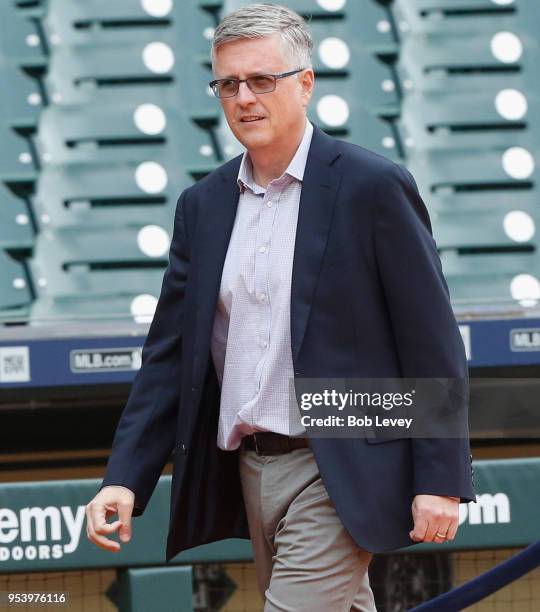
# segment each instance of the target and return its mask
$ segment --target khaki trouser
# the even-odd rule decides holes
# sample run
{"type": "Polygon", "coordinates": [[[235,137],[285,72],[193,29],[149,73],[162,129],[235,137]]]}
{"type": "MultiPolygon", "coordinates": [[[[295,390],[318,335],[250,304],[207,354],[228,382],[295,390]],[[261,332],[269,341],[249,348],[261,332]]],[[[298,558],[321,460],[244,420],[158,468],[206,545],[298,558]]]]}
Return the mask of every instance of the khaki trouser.
{"type": "Polygon", "coordinates": [[[260,592],[265,600],[264,612],[323,612],[376,611],[367,571],[372,554],[360,548],[344,528],[322,482],[311,448],[303,448],[279,455],[258,457],[254,451],[241,448],[240,453],[240,473],[260,592]]]}

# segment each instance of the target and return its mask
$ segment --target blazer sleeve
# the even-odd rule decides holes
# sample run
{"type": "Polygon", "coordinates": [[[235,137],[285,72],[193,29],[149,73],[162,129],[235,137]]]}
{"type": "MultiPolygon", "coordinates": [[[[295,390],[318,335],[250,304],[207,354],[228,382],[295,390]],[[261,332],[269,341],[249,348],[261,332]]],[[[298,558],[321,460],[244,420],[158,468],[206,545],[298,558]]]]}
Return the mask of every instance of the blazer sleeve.
{"type": "MultiPolygon", "coordinates": [[[[448,287],[444,277],[427,210],[412,176],[408,170],[398,164],[394,164],[379,177],[376,189],[374,216],[374,240],[377,265],[386,301],[403,377],[408,378],[446,378],[459,379],[468,393],[468,369],[463,342],[451,306],[448,287]]],[[[415,494],[428,494],[460,497],[463,502],[476,501],[473,485],[469,436],[465,438],[411,438],[413,462],[413,486],[415,494]]],[[[468,432],[468,412],[465,404],[461,413],[465,421],[463,430],[468,432]]]]}
{"type": "Polygon", "coordinates": [[[134,517],[143,513],[174,445],[180,395],[183,307],[189,263],[188,245],[184,214],[186,190],[179,198],[176,206],[173,231],[168,260],[156,309],[142,351],[142,364],[134,380],[128,400],[118,423],[104,477],[99,489],[109,485],[122,485],[135,492],[134,517]]]}

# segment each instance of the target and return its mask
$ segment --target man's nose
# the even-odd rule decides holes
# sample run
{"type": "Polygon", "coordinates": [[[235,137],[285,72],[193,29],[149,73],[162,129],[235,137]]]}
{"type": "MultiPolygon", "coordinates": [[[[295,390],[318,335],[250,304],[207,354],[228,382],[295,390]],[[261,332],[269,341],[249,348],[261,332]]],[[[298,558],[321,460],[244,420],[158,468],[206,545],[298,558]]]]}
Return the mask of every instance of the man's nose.
{"type": "Polygon", "coordinates": [[[246,82],[240,82],[239,85],[239,89],[237,95],[237,102],[242,105],[252,103],[256,101],[256,97],[254,93],[250,90],[246,82]]]}

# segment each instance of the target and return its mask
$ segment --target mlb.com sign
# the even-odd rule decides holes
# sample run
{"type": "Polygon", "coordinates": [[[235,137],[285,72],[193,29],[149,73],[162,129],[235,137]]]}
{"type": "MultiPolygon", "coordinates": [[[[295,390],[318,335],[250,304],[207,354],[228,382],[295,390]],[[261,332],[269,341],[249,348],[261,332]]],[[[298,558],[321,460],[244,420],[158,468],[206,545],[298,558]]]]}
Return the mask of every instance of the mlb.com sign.
{"type": "Polygon", "coordinates": [[[500,492],[493,494],[487,493],[476,496],[476,504],[472,503],[468,504],[460,504],[459,509],[459,523],[460,525],[466,522],[471,525],[511,523],[510,498],[504,493],[500,492]]]}
{"type": "Polygon", "coordinates": [[[45,507],[24,507],[17,512],[9,508],[0,507],[0,562],[27,560],[48,560],[61,558],[65,555],[75,552],[78,546],[85,519],[85,505],[77,506],[74,513],[71,506],[54,506],[50,505],[45,507]]]}

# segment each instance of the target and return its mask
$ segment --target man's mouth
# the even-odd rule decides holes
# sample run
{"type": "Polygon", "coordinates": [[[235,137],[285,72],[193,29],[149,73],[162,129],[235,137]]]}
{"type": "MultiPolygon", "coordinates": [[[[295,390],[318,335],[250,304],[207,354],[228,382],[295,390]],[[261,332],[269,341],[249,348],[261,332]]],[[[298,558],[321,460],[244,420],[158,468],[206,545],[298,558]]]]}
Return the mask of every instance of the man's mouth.
{"type": "Polygon", "coordinates": [[[265,117],[257,116],[248,116],[241,118],[240,122],[241,121],[242,122],[250,123],[262,120],[265,117]]]}

